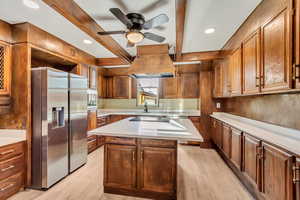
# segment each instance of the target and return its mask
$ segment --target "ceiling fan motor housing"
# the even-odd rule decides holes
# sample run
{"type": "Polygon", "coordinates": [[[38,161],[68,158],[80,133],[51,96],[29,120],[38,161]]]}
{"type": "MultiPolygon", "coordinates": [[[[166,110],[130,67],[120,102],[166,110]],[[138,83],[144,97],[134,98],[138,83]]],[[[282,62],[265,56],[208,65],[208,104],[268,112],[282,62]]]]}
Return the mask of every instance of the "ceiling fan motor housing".
{"type": "Polygon", "coordinates": [[[144,16],[138,13],[129,13],[126,15],[128,18],[133,24],[133,26],[129,29],[138,30],[142,30],[142,27],[145,22],[145,20],[144,16]]]}

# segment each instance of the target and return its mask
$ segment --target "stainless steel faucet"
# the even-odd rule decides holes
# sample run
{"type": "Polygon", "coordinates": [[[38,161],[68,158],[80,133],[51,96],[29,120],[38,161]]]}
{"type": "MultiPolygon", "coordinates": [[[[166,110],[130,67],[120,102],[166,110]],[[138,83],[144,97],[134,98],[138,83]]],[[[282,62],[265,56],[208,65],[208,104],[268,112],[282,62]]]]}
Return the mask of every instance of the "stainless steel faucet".
{"type": "Polygon", "coordinates": [[[144,105],[144,112],[148,113],[148,107],[146,102],[144,105]]]}

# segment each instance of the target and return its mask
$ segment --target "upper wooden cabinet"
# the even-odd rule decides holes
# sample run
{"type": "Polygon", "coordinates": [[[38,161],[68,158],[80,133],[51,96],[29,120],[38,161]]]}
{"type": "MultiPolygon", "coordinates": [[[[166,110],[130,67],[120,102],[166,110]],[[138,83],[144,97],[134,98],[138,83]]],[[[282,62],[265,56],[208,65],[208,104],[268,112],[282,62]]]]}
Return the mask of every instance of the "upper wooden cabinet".
{"type": "Polygon", "coordinates": [[[11,47],[10,45],[0,41],[0,96],[5,96],[10,95],[11,89],[11,47]]]}
{"type": "Polygon", "coordinates": [[[179,81],[179,87],[178,89],[180,98],[198,98],[199,96],[199,87],[199,73],[183,73],[178,75],[180,76],[178,77],[179,81]]]}
{"type": "MultiPolygon", "coordinates": [[[[293,37],[292,28],[291,10],[290,5],[292,3],[288,3],[287,7],[283,10],[276,16],[264,25],[262,27],[262,44],[261,48],[262,64],[262,77],[261,83],[263,92],[276,91],[286,90],[292,88],[292,35],[293,37]]],[[[291,2],[290,0],[286,2],[291,2]]]]}
{"type": "Polygon", "coordinates": [[[89,67],[89,88],[96,89],[97,89],[98,76],[97,75],[97,68],[93,67],[89,67]]]}
{"type": "Polygon", "coordinates": [[[228,58],[224,59],[223,59],[221,63],[221,75],[222,93],[222,97],[229,97],[231,96],[231,92],[230,71],[230,59],[228,58]]]}
{"type": "Polygon", "coordinates": [[[113,79],[113,98],[124,99],[126,99],[130,98],[131,88],[131,78],[127,76],[114,76],[113,79]]]}
{"type": "Polygon", "coordinates": [[[276,148],[273,146],[263,143],[262,176],[262,192],[266,200],[291,200],[295,199],[293,189],[293,156],[288,153],[276,148]]]}
{"type": "Polygon", "coordinates": [[[98,90],[98,97],[102,98],[106,98],[106,90],[107,92],[106,88],[107,86],[106,79],[103,75],[99,74],[98,75],[98,80],[97,84],[98,84],[97,88],[98,90]]]}
{"type": "Polygon", "coordinates": [[[161,83],[162,97],[160,98],[177,98],[178,96],[178,81],[178,77],[175,77],[171,78],[163,78],[161,79],[161,83]]]}
{"type": "Polygon", "coordinates": [[[255,94],[260,92],[260,40],[260,29],[253,34],[249,37],[243,42],[243,71],[243,94],[255,94]]]}
{"type": "Polygon", "coordinates": [[[106,84],[105,82],[106,89],[105,87],[106,93],[106,98],[113,98],[113,91],[114,87],[113,89],[114,82],[114,78],[112,77],[105,77],[105,80],[106,84]]]}
{"type": "Polygon", "coordinates": [[[230,93],[231,91],[231,96],[237,96],[242,94],[242,50],[243,49],[239,48],[238,49],[234,51],[230,58],[230,79],[231,85],[230,83],[231,88],[230,93]]]}
{"type": "Polygon", "coordinates": [[[222,97],[222,81],[221,66],[220,61],[215,61],[214,64],[214,81],[213,96],[217,98],[218,97],[222,97]]]}

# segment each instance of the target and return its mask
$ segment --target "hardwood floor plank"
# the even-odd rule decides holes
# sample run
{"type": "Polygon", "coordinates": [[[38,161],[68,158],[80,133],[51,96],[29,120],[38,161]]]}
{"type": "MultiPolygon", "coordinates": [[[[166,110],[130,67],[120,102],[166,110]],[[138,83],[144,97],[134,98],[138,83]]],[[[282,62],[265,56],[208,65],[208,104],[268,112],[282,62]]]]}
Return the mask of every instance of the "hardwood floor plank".
{"type": "MultiPolygon", "coordinates": [[[[215,150],[209,149],[201,149],[195,146],[179,146],[178,151],[178,200],[248,200],[252,200],[252,198],[232,172],[225,164],[215,150]]],[[[28,189],[17,194],[8,200],[47,200],[51,199],[62,200],[148,200],[147,199],[107,194],[103,194],[103,186],[102,182],[103,178],[103,148],[100,148],[89,155],[87,164],[72,174],[55,185],[47,191],[40,191],[28,189]]]]}

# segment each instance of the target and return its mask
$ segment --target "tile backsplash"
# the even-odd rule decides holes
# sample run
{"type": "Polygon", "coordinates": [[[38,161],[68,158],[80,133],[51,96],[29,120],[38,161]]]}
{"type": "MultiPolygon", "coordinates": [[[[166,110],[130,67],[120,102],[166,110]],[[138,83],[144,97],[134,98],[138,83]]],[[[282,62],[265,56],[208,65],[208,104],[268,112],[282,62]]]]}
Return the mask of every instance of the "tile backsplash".
{"type": "MultiPolygon", "coordinates": [[[[199,110],[200,100],[201,99],[195,98],[191,99],[160,99],[159,102],[159,107],[150,107],[150,109],[169,110],[199,110]]],[[[136,99],[98,99],[98,108],[101,109],[143,109],[143,106],[137,106],[136,103],[136,99]]]]}

